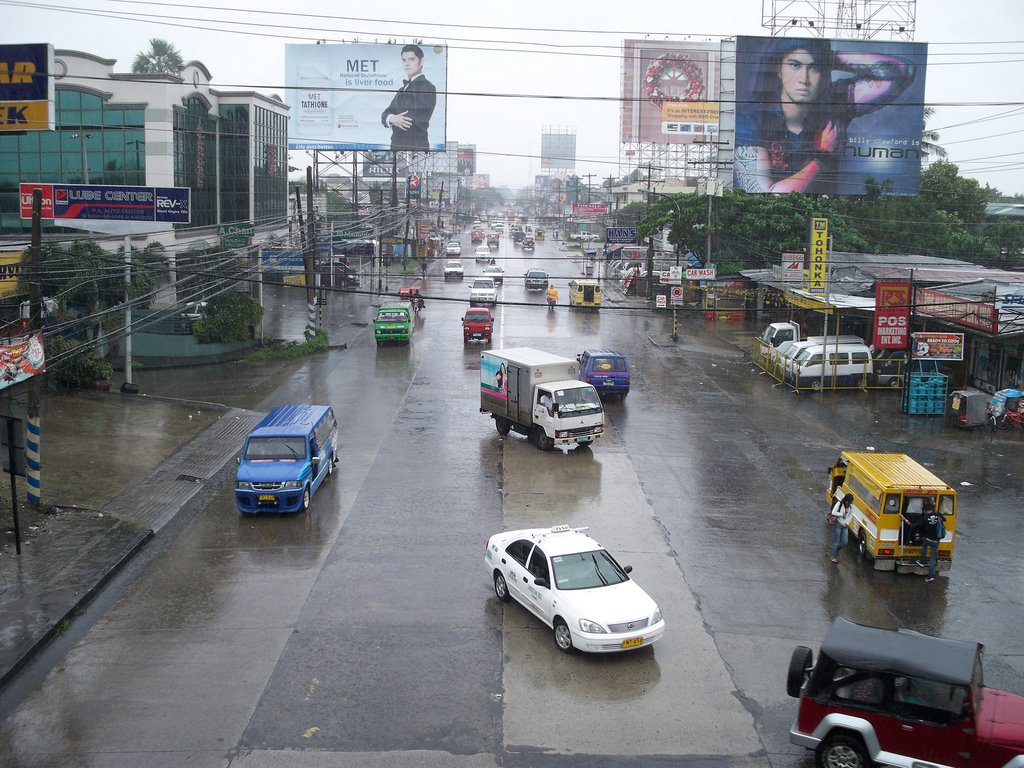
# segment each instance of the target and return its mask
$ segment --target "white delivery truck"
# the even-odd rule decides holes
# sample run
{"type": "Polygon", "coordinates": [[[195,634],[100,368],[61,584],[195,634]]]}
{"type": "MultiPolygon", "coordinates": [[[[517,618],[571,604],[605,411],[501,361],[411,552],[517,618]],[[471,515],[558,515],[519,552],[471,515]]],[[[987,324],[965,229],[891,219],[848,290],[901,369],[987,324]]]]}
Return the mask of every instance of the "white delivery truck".
{"type": "Polygon", "coordinates": [[[541,450],[550,450],[555,446],[588,446],[604,433],[604,412],[599,395],[593,386],[578,379],[578,363],[575,359],[565,358],[531,348],[519,347],[482,352],[480,363],[480,411],[492,415],[499,434],[506,435],[513,430],[525,435],[541,450]]]}

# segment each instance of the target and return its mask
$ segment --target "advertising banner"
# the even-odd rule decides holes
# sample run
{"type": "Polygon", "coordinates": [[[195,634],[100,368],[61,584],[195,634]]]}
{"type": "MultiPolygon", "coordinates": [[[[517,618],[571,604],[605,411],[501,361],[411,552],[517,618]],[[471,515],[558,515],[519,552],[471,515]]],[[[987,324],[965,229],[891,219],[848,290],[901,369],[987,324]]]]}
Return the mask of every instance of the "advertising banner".
{"type": "Polygon", "coordinates": [[[37,188],[42,190],[42,219],[105,220],[114,221],[177,223],[190,223],[190,188],[30,183],[21,183],[20,188],[21,219],[31,219],[33,190],[37,188]]]}
{"type": "Polygon", "coordinates": [[[637,227],[605,227],[605,242],[611,244],[635,244],[637,241],[637,227]]]}
{"type": "Polygon", "coordinates": [[[908,345],[911,301],[911,284],[903,282],[877,282],[876,287],[875,318],[873,345],[876,349],[906,349],[908,345]]]}
{"type": "Polygon", "coordinates": [[[624,41],[624,59],[622,88],[623,102],[621,130],[621,142],[648,142],[664,144],[686,144],[698,141],[716,141],[719,127],[720,72],[721,66],[720,44],[659,41],[633,39],[624,41]]]}
{"type": "Polygon", "coordinates": [[[42,332],[40,331],[13,344],[0,344],[0,389],[4,389],[45,371],[45,358],[42,332]]]}
{"type": "Polygon", "coordinates": [[[551,133],[543,132],[541,138],[541,170],[574,170],[576,163],[576,133],[551,133]]]}
{"type": "Polygon", "coordinates": [[[460,144],[458,149],[457,158],[457,172],[459,176],[471,176],[475,174],[477,166],[476,155],[476,145],[464,145],[460,144]]]}
{"type": "Polygon", "coordinates": [[[0,299],[19,294],[19,278],[25,268],[23,251],[14,251],[12,252],[0,252],[0,299]]]}
{"type": "Polygon", "coordinates": [[[957,333],[918,332],[911,334],[912,342],[912,359],[944,360],[959,361],[964,360],[964,342],[965,334],[957,333]]]}
{"type": "Polygon", "coordinates": [[[828,218],[811,218],[809,241],[809,258],[807,290],[811,293],[822,294],[826,293],[827,274],[828,218]]]}
{"type": "Polygon", "coordinates": [[[804,264],[804,253],[799,253],[788,252],[783,254],[780,267],[781,275],[781,279],[785,282],[802,282],[803,278],[804,264]]]}
{"type": "MultiPolygon", "coordinates": [[[[377,179],[390,179],[392,175],[392,159],[396,157],[394,152],[388,151],[363,151],[362,174],[364,178],[377,179]]],[[[398,160],[396,170],[396,176],[405,176],[404,168],[406,164],[398,160]]]]}
{"type": "Polygon", "coordinates": [[[0,132],[55,130],[55,77],[51,76],[54,71],[54,50],[51,44],[17,44],[13,45],[0,45],[0,132]]]}
{"type": "Polygon", "coordinates": [[[290,108],[289,149],[322,149],[326,150],[383,149],[398,151],[444,151],[446,144],[447,49],[444,45],[414,44],[406,45],[353,43],[338,45],[287,44],[285,54],[286,102],[290,108]]]}
{"type": "Polygon", "coordinates": [[[574,214],[598,214],[602,215],[606,213],[606,203],[577,203],[572,206],[574,214]]]}
{"type": "Polygon", "coordinates": [[[927,44],[896,41],[738,37],[736,47],[736,147],[734,155],[734,188],[755,192],[863,195],[869,178],[887,194],[916,195],[919,189],[927,44]]]}

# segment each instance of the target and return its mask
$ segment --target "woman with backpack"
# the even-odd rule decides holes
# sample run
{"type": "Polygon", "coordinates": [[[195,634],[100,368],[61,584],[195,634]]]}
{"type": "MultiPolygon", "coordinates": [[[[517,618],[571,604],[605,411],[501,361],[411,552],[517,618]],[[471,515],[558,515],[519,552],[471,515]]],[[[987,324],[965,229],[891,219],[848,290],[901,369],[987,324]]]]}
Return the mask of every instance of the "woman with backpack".
{"type": "Polygon", "coordinates": [[[838,554],[840,549],[847,545],[849,532],[848,527],[853,515],[852,508],[853,497],[852,493],[846,493],[841,499],[836,501],[829,514],[829,522],[832,527],[833,537],[831,552],[831,563],[838,563],[838,554]]]}

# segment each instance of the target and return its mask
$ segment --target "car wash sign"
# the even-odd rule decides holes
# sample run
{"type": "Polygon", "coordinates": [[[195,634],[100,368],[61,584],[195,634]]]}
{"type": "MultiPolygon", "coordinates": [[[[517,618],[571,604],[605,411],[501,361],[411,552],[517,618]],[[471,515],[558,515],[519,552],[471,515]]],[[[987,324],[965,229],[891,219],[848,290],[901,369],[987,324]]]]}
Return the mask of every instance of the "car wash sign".
{"type": "Polygon", "coordinates": [[[190,223],[190,189],[173,187],[148,187],[36,183],[21,183],[20,187],[21,219],[31,219],[32,213],[33,189],[42,190],[42,203],[41,218],[48,219],[100,220],[136,222],[190,223]]]}

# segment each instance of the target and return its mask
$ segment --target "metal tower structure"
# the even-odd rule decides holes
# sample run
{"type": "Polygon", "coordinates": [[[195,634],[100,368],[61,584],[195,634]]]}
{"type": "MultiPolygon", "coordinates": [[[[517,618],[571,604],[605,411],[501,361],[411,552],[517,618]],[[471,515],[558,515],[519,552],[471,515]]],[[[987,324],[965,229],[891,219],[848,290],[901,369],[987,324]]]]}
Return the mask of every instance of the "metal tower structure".
{"type": "Polygon", "coordinates": [[[769,30],[772,36],[784,36],[793,32],[804,36],[833,37],[852,39],[885,39],[913,41],[916,27],[916,0],[762,0],[762,26],[769,30]]]}

